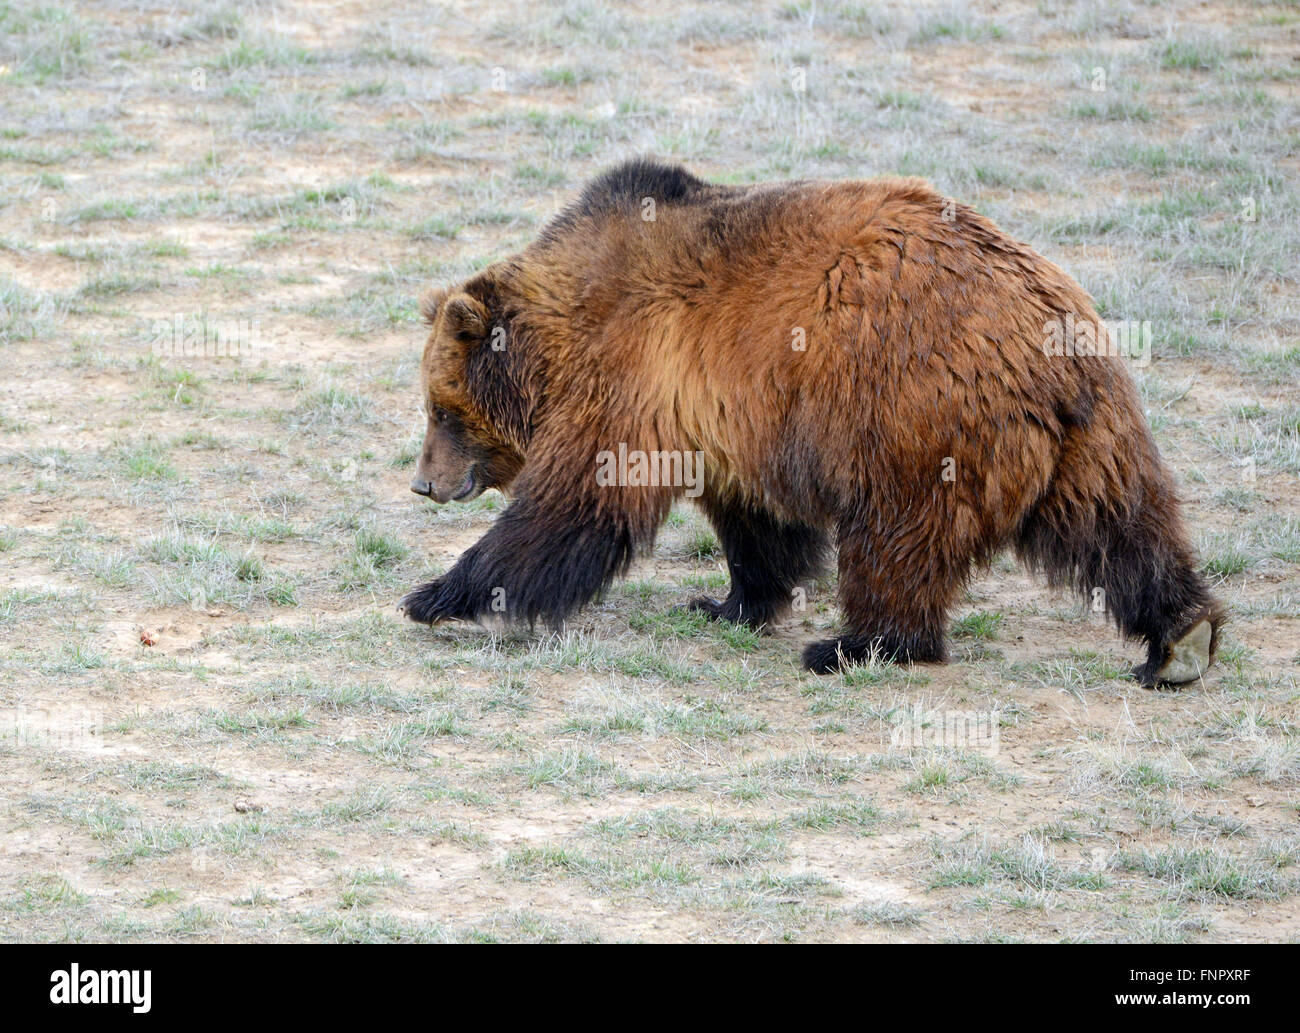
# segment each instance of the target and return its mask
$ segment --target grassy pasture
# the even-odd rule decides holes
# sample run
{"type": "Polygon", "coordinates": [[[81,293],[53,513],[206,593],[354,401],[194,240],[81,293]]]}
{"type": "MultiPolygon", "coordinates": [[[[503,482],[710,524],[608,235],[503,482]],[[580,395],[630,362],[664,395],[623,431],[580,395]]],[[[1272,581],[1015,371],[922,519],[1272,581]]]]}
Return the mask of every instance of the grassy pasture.
{"type": "Polygon", "coordinates": [[[185,3],[0,1],[0,619],[0,940],[920,940],[1293,941],[1300,936],[1300,185],[1300,6],[1295,2],[855,2],[185,3]],[[812,587],[807,610],[769,636],[703,624],[670,608],[726,582],[712,531],[690,507],[673,512],[652,558],[557,637],[416,628],[394,613],[404,589],[445,569],[503,508],[495,492],[463,507],[430,507],[406,490],[419,433],[417,294],[520,247],[586,178],[617,159],[650,151],[722,181],[913,174],[972,204],[1061,264],[1095,295],[1106,318],[1151,321],[1152,363],[1134,370],[1157,437],[1179,479],[1207,569],[1233,611],[1220,666],[1204,685],[1157,695],[1122,678],[1138,655],[1080,601],[1055,595],[1004,558],[974,580],[953,619],[953,663],[944,667],[865,666],[823,679],[797,668],[797,648],[835,623],[833,580],[812,587]],[[185,355],[187,340],[230,353],[185,355]]]}

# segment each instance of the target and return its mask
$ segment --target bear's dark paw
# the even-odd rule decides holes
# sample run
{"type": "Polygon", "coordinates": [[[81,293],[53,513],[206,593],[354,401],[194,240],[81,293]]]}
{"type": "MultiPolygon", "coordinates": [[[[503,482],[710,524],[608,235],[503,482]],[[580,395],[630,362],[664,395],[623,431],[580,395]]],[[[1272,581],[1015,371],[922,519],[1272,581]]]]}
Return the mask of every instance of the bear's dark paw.
{"type": "Polygon", "coordinates": [[[841,670],[844,665],[853,662],[854,657],[844,651],[842,639],[827,639],[811,643],[802,652],[803,665],[810,671],[817,674],[830,674],[841,670]]]}
{"type": "Polygon", "coordinates": [[[826,674],[841,670],[849,664],[894,662],[943,663],[946,659],[946,652],[942,640],[919,637],[902,641],[886,636],[874,637],[849,637],[823,640],[810,644],[803,652],[803,664],[813,673],[826,674]]]}
{"type": "Polygon", "coordinates": [[[398,604],[398,610],[414,622],[432,625],[451,618],[446,610],[444,602],[441,581],[432,581],[416,587],[405,596],[398,604]]]}
{"type": "Polygon", "coordinates": [[[694,598],[682,606],[676,608],[677,612],[701,613],[712,620],[743,625],[757,630],[767,625],[767,614],[752,610],[747,613],[744,606],[730,597],[723,601],[704,596],[694,598]]]}
{"type": "Polygon", "coordinates": [[[681,614],[700,613],[711,619],[720,619],[724,603],[714,598],[701,596],[694,598],[683,604],[673,607],[672,612],[681,614]]]}

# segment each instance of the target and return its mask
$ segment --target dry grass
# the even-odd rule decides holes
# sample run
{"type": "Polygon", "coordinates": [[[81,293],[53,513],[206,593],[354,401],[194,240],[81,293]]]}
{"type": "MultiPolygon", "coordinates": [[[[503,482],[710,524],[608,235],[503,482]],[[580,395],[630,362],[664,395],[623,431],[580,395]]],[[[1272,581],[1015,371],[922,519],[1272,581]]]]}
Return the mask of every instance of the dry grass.
{"type": "Polygon", "coordinates": [[[991,3],[532,3],[431,9],[419,3],[30,4],[0,3],[0,346],[10,376],[0,416],[0,938],[71,940],[1274,940],[1300,937],[1296,830],[1300,484],[1297,297],[1300,14],[1291,3],[1221,3],[1182,12],[1125,0],[1000,9],[991,3]],[[445,568],[501,511],[495,493],[463,507],[422,506],[406,489],[418,424],[416,295],[519,247],[585,178],[619,158],[649,150],[726,181],[913,173],[972,203],[1076,274],[1111,318],[1152,321],[1154,361],[1136,373],[1162,449],[1179,475],[1209,569],[1234,611],[1221,666],[1207,684],[1176,694],[1146,693],[1120,677],[1137,653],[1073,600],[1054,597],[1004,559],[974,582],[955,621],[952,665],[912,670],[873,664],[827,679],[797,669],[796,648],[835,621],[833,584],[818,586],[801,618],[765,637],[671,614],[686,596],[725,585],[712,535],[693,510],[673,513],[655,556],[557,638],[414,628],[392,609],[404,588],[445,568]],[[234,346],[233,358],[185,355],[185,341],[234,346]]]}

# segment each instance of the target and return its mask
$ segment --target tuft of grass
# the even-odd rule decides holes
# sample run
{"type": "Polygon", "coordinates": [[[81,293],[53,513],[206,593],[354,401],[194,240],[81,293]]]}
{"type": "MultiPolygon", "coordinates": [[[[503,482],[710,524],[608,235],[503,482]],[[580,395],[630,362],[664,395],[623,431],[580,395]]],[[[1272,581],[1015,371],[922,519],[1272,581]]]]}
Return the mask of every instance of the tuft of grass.
{"type": "Polygon", "coordinates": [[[0,345],[4,345],[46,338],[53,334],[67,313],[67,302],[58,300],[54,296],[30,290],[0,275],[0,345]]]}
{"type": "Polygon", "coordinates": [[[1057,861],[1053,848],[1046,840],[1031,834],[1014,843],[999,847],[982,838],[969,838],[953,843],[937,843],[932,846],[932,854],[936,861],[929,885],[934,889],[957,887],[977,888],[1004,882],[1039,891],[1102,890],[1111,885],[1111,879],[1089,866],[1066,866],[1057,861]]]}
{"type": "Polygon", "coordinates": [[[997,639],[998,631],[1004,619],[1004,615],[996,612],[980,611],[963,616],[954,622],[952,633],[955,638],[966,638],[984,641],[997,639]]]}
{"type": "Polygon", "coordinates": [[[1181,847],[1172,847],[1154,852],[1145,850],[1120,853],[1115,865],[1122,870],[1141,873],[1164,884],[1179,899],[1275,900],[1296,891],[1296,879],[1279,871],[1280,864],[1290,864],[1290,856],[1270,856],[1239,857],[1218,849],[1181,847]]]}
{"type": "Polygon", "coordinates": [[[295,584],[292,579],[269,568],[264,560],[249,552],[233,552],[211,537],[187,534],[178,529],[147,540],[137,552],[139,562],[156,564],[160,570],[142,572],[156,600],[164,604],[188,604],[197,609],[224,604],[245,608],[261,602],[283,607],[297,605],[295,584]]]}
{"type": "Polygon", "coordinates": [[[40,84],[53,80],[69,79],[87,72],[91,67],[97,50],[96,35],[91,24],[72,12],[53,5],[14,6],[6,3],[0,6],[0,38],[5,40],[0,57],[17,61],[13,68],[14,79],[40,84]]]}
{"type": "Polygon", "coordinates": [[[1180,71],[1213,71],[1221,67],[1228,58],[1228,52],[1223,45],[1214,41],[1189,39],[1171,39],[1159,46],[1157,53],[1162,69],[1180,71]]]}
{"type": "Polygon", "coordinates": [[[1203,572],[1213,577],[1226,578],[1242,574],[1253,566],[1255,559],[1239,539],[1221,535],[1215,535],[1202,539],[1200,547],[1203,572]]]}
{"type": "Polygon", "coordinates": [[[373,405],[370,400],[358,391],[350,390],[336,383],[326,383],[307,394],[286,417],[294,425],[318,433],[335,433],[360,424],[368,424],[374,421],[373,405]]]}
{"type": "Polygon", "coordinates": [[[853,909],[850,915],[854,922],[861,925],[882,926],[893,928],[913,928],[921,925],[926,914],[924,909],[901,903],[887,901],[882,903],[863,904],[853,909]]]}
{"type": "Polygon", "coordinates": [[[551,788],[565,795],[596,796],[624,781],[624,776],[617,766],[589,750],[572,748],[566,748],[557,752],[540,753],[510,767],[510,772],[521,779],[529,789],[551,788]]]}
{"type": "Polygon", "coordinates": [[[1003,39],[1006,31],[998,24],[972,17],[956,7],[922,18],[910,36],[909,42],[918,45],[940,42],[984,42],[1003,39]]]}
{"type": "Polygon", "coordinates": [[[1132,122],[1147,123],[1156,120],[1155,112],[1147,105],[1121,98],[1110,98],[1105,101],[1091,100],[1073,102],[1069,107],[1068,112],[1073,118],[1110,122],[1132,122]]]}

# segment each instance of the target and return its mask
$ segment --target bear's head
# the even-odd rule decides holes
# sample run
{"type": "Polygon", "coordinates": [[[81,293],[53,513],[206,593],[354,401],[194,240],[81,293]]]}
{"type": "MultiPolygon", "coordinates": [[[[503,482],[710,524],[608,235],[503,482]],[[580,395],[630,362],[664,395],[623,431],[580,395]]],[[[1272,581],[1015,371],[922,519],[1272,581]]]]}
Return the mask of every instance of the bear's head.
{"type": "Polygon", "coordinates": [[[511,354],[509,324],[501,311],[491,278],[482,274],[459,288],[430,290],[420,298],[420,311],[429,328],[421,366],[423,410],[427,420],[425,436],[410,489],[439,503],[471,500],[489,488],[507,489],[523,466],[529,419],[527,392],[519,377],[518,356],[511,354]]]}

